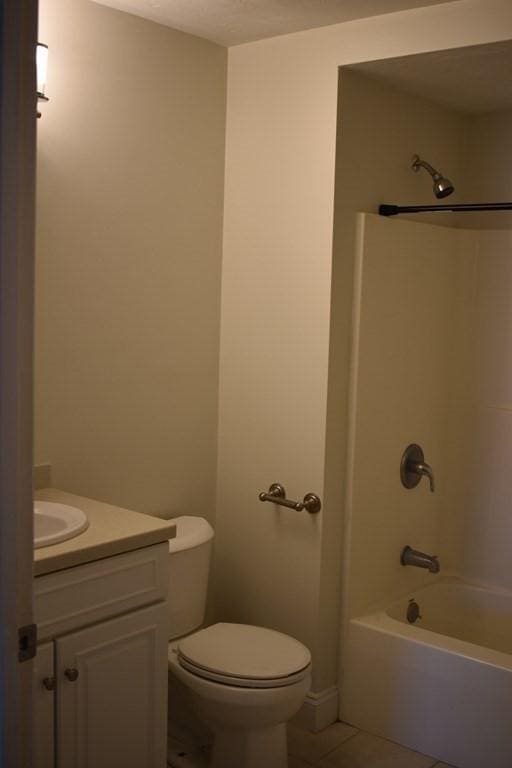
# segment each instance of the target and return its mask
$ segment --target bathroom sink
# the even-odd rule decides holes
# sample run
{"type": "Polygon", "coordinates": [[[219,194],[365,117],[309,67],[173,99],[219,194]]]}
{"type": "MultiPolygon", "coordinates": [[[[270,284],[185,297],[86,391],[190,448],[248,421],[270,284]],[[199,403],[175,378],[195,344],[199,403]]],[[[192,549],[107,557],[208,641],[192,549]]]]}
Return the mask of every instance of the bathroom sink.
{"type": "Polygon", "coordinates": [[[58,543],[77,536],[87,529],[89,524],[86,514],[81,510],[75,507],[59,503],[43,501],[35,501],[34,506],[34,548],[43,547],[58,543]]]}

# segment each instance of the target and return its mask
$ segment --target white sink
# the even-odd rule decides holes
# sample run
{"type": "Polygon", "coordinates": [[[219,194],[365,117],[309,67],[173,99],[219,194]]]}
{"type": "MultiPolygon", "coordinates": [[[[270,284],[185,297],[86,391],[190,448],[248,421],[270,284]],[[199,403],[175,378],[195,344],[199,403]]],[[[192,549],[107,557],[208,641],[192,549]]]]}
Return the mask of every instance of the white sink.
{"type": "Polygon", "coordinates": [[[87,528],[89,524],[86,514],[78,508],[63,504],[37,500],[34,504],[34,548],[44,547],[61,542],[79,535],[87,528]]]}

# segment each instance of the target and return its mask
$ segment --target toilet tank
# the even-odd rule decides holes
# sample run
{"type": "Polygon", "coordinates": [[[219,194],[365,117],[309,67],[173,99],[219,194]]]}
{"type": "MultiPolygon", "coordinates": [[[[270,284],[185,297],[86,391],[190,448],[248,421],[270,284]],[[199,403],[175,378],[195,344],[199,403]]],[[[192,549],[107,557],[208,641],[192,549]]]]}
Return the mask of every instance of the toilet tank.
{"type": "Polygon", "coordinates": [[[214,533],[210,525],[204,518],[191,516],[181,516],[172,520],[176,525],[176,538],[169,540],[169,639],[171,640],[188,634],[200,627],[204,620],[211,550],[214,533]]]}

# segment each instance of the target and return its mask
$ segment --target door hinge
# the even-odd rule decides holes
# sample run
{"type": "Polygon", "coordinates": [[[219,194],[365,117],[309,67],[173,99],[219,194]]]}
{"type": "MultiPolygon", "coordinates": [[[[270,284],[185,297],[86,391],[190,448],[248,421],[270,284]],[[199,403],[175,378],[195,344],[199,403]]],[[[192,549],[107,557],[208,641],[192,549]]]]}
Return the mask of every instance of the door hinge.
{"type": "Polygon", "coordinates": [[[20,663],[31,659],[36,656],[37,638],[37,628],[36,624],[29,624],[18,629],[18,659],[20,663]]]}

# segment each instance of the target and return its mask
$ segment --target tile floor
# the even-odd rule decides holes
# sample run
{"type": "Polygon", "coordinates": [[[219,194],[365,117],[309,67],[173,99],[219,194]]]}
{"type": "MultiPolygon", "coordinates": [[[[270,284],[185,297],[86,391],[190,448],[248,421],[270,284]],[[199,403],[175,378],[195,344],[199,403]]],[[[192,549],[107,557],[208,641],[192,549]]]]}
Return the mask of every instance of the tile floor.
{"type": "Polygon", "coordinates": [[[429,757],[410,750],[394,743],[359,730],[343,723],[336,723],[319,733],[315,734],[288,727],[289,768],[307,768],[312,765],[318,768],[435,768],[453,768],[429,757]]]}
{"type": "MultiPolygon", "coordinates": [[[[307,768],[313,766],[317,768],[453,768],[432,758],[410,750],[394,743],[359,730],[343,723],[335,723],[323,731],[316,734],[290,727],[288,729],[289,768],[307,768]]],[[[168,765],[172,768],[208,768],[208,747],[191,747],[171,738],[169,744],[168,765]]]]}

